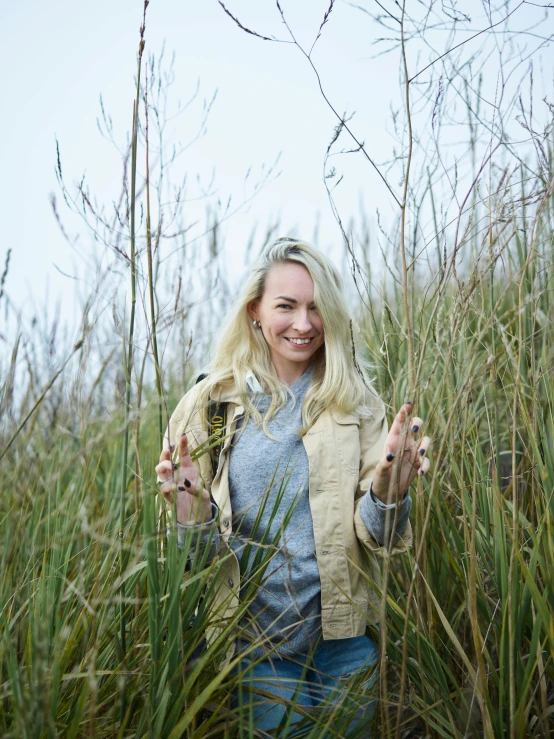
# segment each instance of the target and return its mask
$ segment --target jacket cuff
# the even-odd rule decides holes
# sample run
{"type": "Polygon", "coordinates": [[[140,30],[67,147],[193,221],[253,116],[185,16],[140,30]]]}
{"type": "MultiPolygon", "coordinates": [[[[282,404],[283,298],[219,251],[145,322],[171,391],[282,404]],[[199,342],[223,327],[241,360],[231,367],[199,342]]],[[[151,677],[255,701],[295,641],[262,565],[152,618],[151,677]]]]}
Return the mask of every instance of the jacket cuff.
{"type": "Polygon", "coordinates": [[[384,510],[392,510],[396,508],[397,504],[401,505],[408,499],[409,493],[409,488],[407,489],[402,498],[398,501],[390,504],[386,504],[381,501],[373,492],[372,485],[371,481],[369,492],[372,500],[379,509],[384,510]]]}
{"type": "Polygon", "coordinates": [[[219,510],[217,506],[214,501],[211,501],[211,506],[212,518],[206,521],[200,522],[191,522],[186,524],[182,524],[177,521],[177,526],[178,530],[186,530],[191,528],[196,530],[204,527],[209,528],[216,523],[219,516],[219,510]]]}
{"type": "Polygon", "coordinates": [[[406,553],[413,544],[412,530],[409,518],[403,532],[395,538],[394,544],[380,544],[369,532],[361,516],[360,505],[364,498],[357,500],[354,515],[354,526],[357,539],[363,544],[366,549],[375,555],[385,557],[390,555],[406,553]]]}
{"type": "Polygon", "coordinates": [[[213,560],[219,550],[220,540],[218,525],[219,513],[219,509],[213,501],[212,503],[212,518],[208,521],[200,523],[193,523],[186,525],[177,522],[177,545],[180,551],[184,548],[187,537],[193,536],[191,543],[194,542],[190,548],[188,556],[190,560],[194,560],[197,556],[198,547],[209,547],[207,558],[208,561],[213,560]]]}

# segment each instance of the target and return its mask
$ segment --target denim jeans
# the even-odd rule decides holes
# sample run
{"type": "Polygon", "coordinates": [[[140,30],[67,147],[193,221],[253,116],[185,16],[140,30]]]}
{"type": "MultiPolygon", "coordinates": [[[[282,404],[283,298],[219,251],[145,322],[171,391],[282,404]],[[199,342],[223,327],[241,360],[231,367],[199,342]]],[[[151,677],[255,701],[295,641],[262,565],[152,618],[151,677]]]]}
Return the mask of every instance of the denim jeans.
{"type": "Polygon", "coordinates": [[[347,639],[321,641],[311,655],[299,654],[281,659],[273,655],[260,660],[244,656],[237,671],[241,676],[234,698],[235,707],[240,707],[240,736],[249,737],[253,726],[259,731],[270,732],[272,736],[298,736],[318,725],[317,737],[347,736],[368,737],[374,707],[373,690],[377,675],[378,647],[371,639],[364,635],[347,639]]]}

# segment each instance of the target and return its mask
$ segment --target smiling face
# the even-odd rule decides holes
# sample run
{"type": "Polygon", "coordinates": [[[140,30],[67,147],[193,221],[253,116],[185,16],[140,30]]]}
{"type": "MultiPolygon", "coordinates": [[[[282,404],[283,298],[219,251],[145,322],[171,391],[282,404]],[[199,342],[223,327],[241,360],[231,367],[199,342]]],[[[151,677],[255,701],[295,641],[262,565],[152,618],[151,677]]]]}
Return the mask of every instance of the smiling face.
{"type": "Polygon", "coordinates": [[[303,265],[293,262],[283,262],[272,265],[267,275],[264,292],[261,299],[248,304],[248,312],[252,318],[261,322],[261,330],[269,348],[271,359],[280,380],[290,385],[304,373],[316,351],[324,344],[324,333],[323,322],[314,302],[314,284],[309,272],[303,265]]]}

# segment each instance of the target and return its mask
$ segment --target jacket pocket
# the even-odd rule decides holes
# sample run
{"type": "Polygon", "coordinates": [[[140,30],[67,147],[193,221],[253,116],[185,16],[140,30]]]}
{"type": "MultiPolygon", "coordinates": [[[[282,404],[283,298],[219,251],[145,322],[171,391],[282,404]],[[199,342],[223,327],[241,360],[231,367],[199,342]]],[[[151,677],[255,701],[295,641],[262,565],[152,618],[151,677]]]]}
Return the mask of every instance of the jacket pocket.
{"type": "Polygon", "coordinates": [[[334,418],[334,432],[337,454],[343,467],[351,474],[358,475],[360,467],[360,421],[359,416],[352,414],[336,414],[334,418]]]}

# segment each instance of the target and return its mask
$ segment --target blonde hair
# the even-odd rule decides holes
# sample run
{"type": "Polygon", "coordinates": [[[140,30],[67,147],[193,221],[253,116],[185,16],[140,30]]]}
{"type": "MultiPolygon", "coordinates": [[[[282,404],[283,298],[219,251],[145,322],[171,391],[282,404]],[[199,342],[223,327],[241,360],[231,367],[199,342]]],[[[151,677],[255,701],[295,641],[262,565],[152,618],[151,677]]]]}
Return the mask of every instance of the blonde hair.
{"type": "Polygon", "coordinates": [[[262,332],[254,327],[247,309],[250,302],[262,299],[268,272],[276,264],[290,262],[303,265],[308,271],[314,283],[314,300],[323,322],[325,343],[314,355],[311,382],[302,405],[303,433],[309,429],[325,409],[334,409],[343,413],[359,411],[364,415],[372,415],[372,409],[365,403],[370,385],[355,354],[352,324],[342,293],[342,280],[336,268],[324,255],[307,242],[290,238],[280,238],[269,245],[255,263],[227,318],[215,347],[213,357],[206,369],[207,378],[198,399],[201,405],[207,404],[210,398],[217,398],[219,390],[234,387],[246,412],[260,422],[268,434],[267,423],[286,402],[291,390],[277,377],[271,361],[269,349],[262,332]],[[263,419],[250,400],[246,379],[247,371],[252,371],[266,391],[272,395],[272,402],[263,419]]]}

